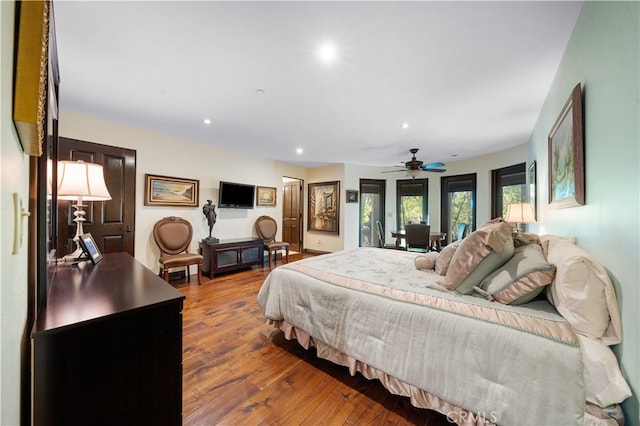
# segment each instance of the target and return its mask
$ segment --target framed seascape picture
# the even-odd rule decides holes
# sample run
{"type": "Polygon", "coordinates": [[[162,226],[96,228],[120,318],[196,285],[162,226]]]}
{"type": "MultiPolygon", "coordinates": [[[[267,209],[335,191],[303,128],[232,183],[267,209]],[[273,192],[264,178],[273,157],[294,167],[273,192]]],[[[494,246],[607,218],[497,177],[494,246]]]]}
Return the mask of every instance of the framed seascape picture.
{"type": "Polygon", "coordinates": [[[331,181],[333,182],[313,183],[308,184],[308,218],[307,222],[309,231],[318,231],[339,234],[339,181],[331,181]]]}
{"type": "Polygon", "coordinates": [[[349,203],[357,203],[358,201],[358,191],[356,190],[347,190],[346,193],[346,202],[349,203]]]}
{"type": "Polygon", "coordinates": [[[269,187],[257,186],[256,197],[256,206],[276,206],[276,202],[277,190],[275,187],[269,187]]]}
{"type": "Polygon", "coordinates": [[[532,207],[532,211],[534,219],[537,220],[537,216],[536,193],[536,161],[533,161],[528,169],[528,177],[529,187],[528,191],[529,195],[529,201],[532,207]]]}
{"type": "Polygon", "coordinates": [[[585,203],[583,140],[582,99],[581,84],[579,83],[573,90],[571,95],[561,112],[548,137],[548,165],[549,203],[551,208],[563,208],[581,205],[585,203]]]}
{"type": "Polygon", "coordinates": [[[181,178],[146,174],[145,177],[145,205],[152,206],[171,206],[198,207],[199,203],[199,180],[181,178]]]}

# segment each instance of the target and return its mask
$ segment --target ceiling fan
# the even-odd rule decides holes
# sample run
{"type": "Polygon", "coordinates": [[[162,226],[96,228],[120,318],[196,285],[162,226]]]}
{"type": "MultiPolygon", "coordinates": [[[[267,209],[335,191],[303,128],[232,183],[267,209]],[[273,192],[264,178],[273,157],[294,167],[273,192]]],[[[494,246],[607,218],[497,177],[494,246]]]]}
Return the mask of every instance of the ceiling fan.
{"type": "Polygon", "coordinates": [[[417,148],[412,148],[414,149],[410,149],[412,156],[411,160],[404,163],[405,167],[402,169],[387,171],[382,173],[401,172],[406,171],[413,179],[420,175],[421,172],[434,172],[441,173],[446,172],[446,169],[439,168],[446,164],[439,162],[425,164],[421,161],[416,159],[417,148]]]}

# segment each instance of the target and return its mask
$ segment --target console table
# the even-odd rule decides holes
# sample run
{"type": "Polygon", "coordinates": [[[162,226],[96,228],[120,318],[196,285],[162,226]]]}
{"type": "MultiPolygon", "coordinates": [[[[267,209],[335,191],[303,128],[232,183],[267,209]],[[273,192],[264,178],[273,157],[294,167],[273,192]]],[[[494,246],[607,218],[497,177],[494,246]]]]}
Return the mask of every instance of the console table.
{"type": "Polygon", "coordinates": [[[203,273],[211,278],[217,273],[228,272],[256,265],[264,266],[264,241],[259,238],[243,238],[239,239],[233,239],[221,240],[215,243],[204,240],[200,243],[200,251],[203,257],[203,273]]]}
{"type": "Polygon", "coordinates": [[[182,308],[184,295],[126,253],[105,254],[103,260],[95,265],[86,260],[75,266],[58,266],[49,289],[47,305],[40,310],[31,333],[33,358],[33,424],[37,426],[46,425],[130,424],[143,425],[182,425],[182,308]]]}

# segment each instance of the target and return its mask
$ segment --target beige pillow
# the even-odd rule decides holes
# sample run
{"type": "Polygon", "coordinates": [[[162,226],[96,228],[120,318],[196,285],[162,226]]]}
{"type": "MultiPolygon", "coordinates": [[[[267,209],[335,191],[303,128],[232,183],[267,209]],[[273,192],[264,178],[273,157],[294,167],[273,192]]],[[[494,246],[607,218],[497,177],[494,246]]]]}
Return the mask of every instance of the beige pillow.
{"type": "Polygon", "coordinates": [[[498,218],[486,223],[481,227],[462,240],[452,259],[446,274],[443,286],[449,290],[456,290],[473,272],[485,258],[494,253],[477,273],[471,276],[471,279],[465,282],[465,287],[459,290],[463,294],[473,292],[473,286],[477,286],[481,280],[500,266],[504,264],[513,253],[512,225],[498,218]],[[502,253],[506,244],[508,250],[502,253]]]}
{"type": "Polygon", "coordinates": [[[435,265],[439,254],[436,252],[428,252],[428,253],[421,255],[416,256],[414,260],[414,264],[418,270],[434,270],[435,265]]]}
{"type": "Polygon", "coordinates": [[[544,286],[551,284],[555,275],[555,267],[545,260],[541,247],[537,244],[527,244],[515,248],[513,256],[502,266],[489,275],[480,283],[479,288],[483,290],[482,294],[489,298],[505,304],[519,305],[529,302],[542,292],[544,286]]]}
{"type": "Polygon", "coordinates": [[[446,246],[440,253],[436,262],[435,269],[436,273],[445,276],[451,261],[456,251],[462,240],[458,240],[446,246]]]}
{"type": "Polygon", "coordinates": [[[601,341],[606,346],[621,343],[621,319],[615,292],[613,285],[604,267],[592,256],[580,247],[565,239],[555,239],[548,242],[547,260],[556,266],[556,276],[554,282],[547,288],[547,297],[557,310],[573,327],[577,333],[601,341]]]}
{"type": "Polygon", "coordinates": [[[585,388],[586,394],[586,400],[603,408],[613,404],[619,404],[632,395],[631,391],[620,370],[617,358],[611,349],[607,346],[595,340],[579,335],[578,336],[582,348],[583,358],[585,388]]]}
{"type": "Polygon", "coordinates": [[[542,234],[544,235],[539,235],[540,243],[542,247],[545,258],[548,256],[548,248],[550,241],[555,241],[560,240],[567,241],[573,244],[576,244],[576,239],[573,237],[564,237],[556,235],[550,234],[542,234]]]}

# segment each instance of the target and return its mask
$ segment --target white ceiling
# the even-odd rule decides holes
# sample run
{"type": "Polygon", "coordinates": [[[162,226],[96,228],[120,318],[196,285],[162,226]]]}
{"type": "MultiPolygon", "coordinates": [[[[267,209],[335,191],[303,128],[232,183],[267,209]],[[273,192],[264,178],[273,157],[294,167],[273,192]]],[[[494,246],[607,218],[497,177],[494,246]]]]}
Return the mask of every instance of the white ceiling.
{"type": "Polygon", "coordinates": [[[583,2],[480,2],[367,2],[284,2],[152,1],[132,2],[54,1],[61,80],[60,108],[308,167],[321,164],[340,163],[392,166],[410,159],[409,148],[420,148],[417,158],[426,162],[461,160],[527,142],[563,54],[583,2]],[[319,44],[328,41],[334,43],[339,55],[331,66],[320,62],[315,54],[319,44]]]}

